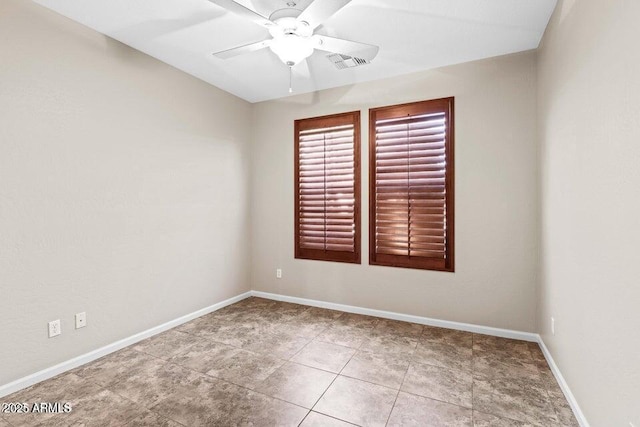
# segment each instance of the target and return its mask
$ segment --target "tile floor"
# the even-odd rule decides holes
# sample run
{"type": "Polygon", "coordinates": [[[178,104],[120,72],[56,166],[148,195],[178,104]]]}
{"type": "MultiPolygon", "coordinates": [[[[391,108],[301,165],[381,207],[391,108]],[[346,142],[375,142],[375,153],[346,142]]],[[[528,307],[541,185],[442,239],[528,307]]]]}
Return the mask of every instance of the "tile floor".
{"type": "Polygon", "coordinates": [[[249,298],[44,382],[4,398],[0,402],[71,402],[71,413],[53,414],[0,414],[0,426],[293,426],[544,426],[577,426],[576,421],[537,344],[511,340],[255,298],[249,298]]]}

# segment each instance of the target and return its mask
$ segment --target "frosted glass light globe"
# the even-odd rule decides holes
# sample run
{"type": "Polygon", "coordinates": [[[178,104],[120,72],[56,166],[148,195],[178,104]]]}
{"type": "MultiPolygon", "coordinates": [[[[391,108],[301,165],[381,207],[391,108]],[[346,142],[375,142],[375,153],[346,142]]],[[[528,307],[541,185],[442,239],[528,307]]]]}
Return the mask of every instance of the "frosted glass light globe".
{"type": "Polygon", "coordinates": [[[292,66],[297,64],[313,54],[314,48],[314,42],[311,38],[299,36],[295,34],[284,34],[275,38],[269,47],[285,64],[292,66]]]}

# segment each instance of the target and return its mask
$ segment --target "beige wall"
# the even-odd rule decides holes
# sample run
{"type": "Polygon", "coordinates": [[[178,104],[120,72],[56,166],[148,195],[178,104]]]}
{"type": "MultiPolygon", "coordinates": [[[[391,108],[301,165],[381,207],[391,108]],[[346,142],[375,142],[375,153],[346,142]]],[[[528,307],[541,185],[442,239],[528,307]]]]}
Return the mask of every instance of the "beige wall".
{"type": "Polygon", "coordinates": [[[1,0],[0,5],[0,385],[248,290],[248,191],[249,179],[248,146],[251,105],[26,0],[1,0]],[[63,335],[47,339],[47,320],[62,319],[63,335]],[[75,312],[87,311],[89,327],[75,331],[72,326],[75,312]]]}
{"type": "Polygon", "coordinates": [[[528,52],[389,79],[256,104],[254,111],[252,203],[252,288],[258,290],[448,320],[526,331],[535,331],[536,282],[538,229],[537,222],[537,166],[535,53],[528,52]],[[456,273],[448,273],[372,266],[368,265],[368,225],[367,108],[449,96],[456,96],[456,273]],[[293,121],[297,119],[360,109],[363,115],[362,221],[363,265],[354,265],[294,259],[293,164],[293,121]],[[283,268],[283,279],[275,278],[275,268],[283,268]]]}
{"type": "Polygon", "coordinates": [[[540,331],[592,426],[640,426],[640,325],[637,263],[640,173],[640,50],[639,3],[631,0],[598,1],[561,0],[539,51],[508,56],[257,104],[253,106],[38,6],[19,0],[0,1],[0,328],[0,385],[250,289],[523,331],[540,331]],[[368,266],[367,126],[363,126],[363,265],[354,265],[293,259],[293,119],[361,109],[366,124],[367,108],[446,96],[456,96],[456,274],[368,266]],[[46,321],[62,318],[63,336],[46,339],[46,321]],[[73,314],[87,311],[89,327],[73,330],[73,314]],[[556,318],[556,336],[550,334],[550,317],[556,318]],[[275,279],[275,268],[283,268],[283,279],[275,279]]]}
{"type": "Polygon", "coordinates": [[[640,49],[639,2],[626,0],[598,1],[566,1],[560,1],[539,51],[539,107],[542,175],[542,242],[539,325],[542,336],[592,426],[629,426],[630,421],[640,427],[640,286],[638,264],[640,236],[640,49]],[[550,334],[550,319],[556,318],[556,335],[550,334]]]}

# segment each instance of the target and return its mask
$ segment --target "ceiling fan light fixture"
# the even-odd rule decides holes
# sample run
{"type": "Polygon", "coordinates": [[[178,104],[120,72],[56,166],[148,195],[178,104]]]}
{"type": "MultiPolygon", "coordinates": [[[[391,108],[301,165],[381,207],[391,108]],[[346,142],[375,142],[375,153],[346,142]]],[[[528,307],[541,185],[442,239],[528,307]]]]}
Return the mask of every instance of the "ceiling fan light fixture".
{"type": "Polygon", "coordinates": [[[269,48],[279,57],[281,61],[289,66],[296,65],[313,54],[315,42],[310,38],[302,37],[295,34],[285,34],[281,36],[274,38],[269,48]]]}

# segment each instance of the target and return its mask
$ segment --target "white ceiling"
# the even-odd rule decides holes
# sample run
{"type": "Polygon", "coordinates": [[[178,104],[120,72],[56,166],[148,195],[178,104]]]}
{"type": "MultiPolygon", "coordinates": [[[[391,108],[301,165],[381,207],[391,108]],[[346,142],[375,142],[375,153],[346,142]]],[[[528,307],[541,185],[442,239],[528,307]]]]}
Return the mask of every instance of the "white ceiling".
{"type": "MultiPolygon", "coordinates": [[[[356,68],[339,70],[325,57],[326,53],[317,51],[308,60],[311,76],[306,78],[299,69],[293,80],[294,93],[302,93],[388,77],[537,48],[557,0],[354,0],[318,28],[318,33],[380,46],[380,53],[371,64],[356,68]]],[[[268,38],[266,29],[226,11],[206,0],[35,0],[36,2],[248,101],[255,102],[288,96],[288,68],[268,49],[226,60],[214,58],[210,53],[268,38]]],[[[267,16],[274,10],[286,7],[287,0],[236,0],[241,4],[267,16]]],[[[303,8],[312,0],[297,0],[297,8],[303,8]]]]}

